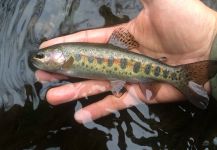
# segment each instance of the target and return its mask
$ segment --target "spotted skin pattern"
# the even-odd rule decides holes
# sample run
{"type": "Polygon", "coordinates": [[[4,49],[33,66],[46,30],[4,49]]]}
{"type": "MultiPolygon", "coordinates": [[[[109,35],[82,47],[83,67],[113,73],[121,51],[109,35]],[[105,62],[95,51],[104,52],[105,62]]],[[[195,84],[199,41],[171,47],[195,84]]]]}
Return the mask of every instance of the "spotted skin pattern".
{"type": "Polygon", "coordinates": [[[80,46],[81,43],[74,43],[72,49],[70,44],[66,44],[64,52],[69,56],[74,59],[73,64],[71,64],[71,67],[66,70],[61,70],[61,73],[65,72],[64,74],[71,76],[77,76],[82,78],[101,79],[112,79],[123,80],[136,83],[141,82],[145,82],[149,80],[157,80],[167,82],[175,82],[179,80],[184,80],[184,77],[180,78],[180,72],[181,72],[180,68],[172,67],[155,60],[146,56],[135,53],[129,52],[121,48],[112,45],[108,46],[102,44],[97,46],[101,48],[100,50],[96,49],[94,44],[88,44],[80,46]]]}

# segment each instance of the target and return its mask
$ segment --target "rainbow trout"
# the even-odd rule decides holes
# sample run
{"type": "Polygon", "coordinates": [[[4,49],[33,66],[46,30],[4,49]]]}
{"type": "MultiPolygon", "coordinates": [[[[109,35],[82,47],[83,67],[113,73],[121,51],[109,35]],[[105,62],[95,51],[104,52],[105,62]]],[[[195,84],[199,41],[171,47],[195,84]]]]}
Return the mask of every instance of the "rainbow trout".
{"type": "Polygon", "coordinates": [[[80,43],[64,43],[55,45],[42,49],[35,54],[33,54],[31,59],[34,66],[39,69],[51,72],[63,74],[67,76],[98,80],[123,81],[131,83],[137,83],[158,82],[165,82],[170,84],[176,88],[193,104],[199,108],[204,109],[206,108],[209,102],[209,98],[207,93],[203,86],[204,83],[216,74],[217,70],[217,61],[211,60],[176,66],[172,66],[165,64],[158,60],[127,50],[138,47],[138,44],[130,33],[121,28],[114,31],[110,38],[108,44],[80,43]]]}

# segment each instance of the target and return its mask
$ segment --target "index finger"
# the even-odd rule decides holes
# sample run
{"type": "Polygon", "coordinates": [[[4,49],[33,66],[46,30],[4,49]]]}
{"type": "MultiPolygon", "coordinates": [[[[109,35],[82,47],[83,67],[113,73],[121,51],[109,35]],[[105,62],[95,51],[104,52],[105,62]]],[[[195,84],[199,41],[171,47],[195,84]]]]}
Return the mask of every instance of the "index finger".
{"type": "Polygon", "coordinates": [[[108,40],[113,31],[114,31],[115,27],[111,27],[107,28],[96,29],[81,31],[76,33],[64,36],[55,38],[44,42],[40,45],[40,49],[43,48],[53,45],[61,43],[72,42],[84,42],[101,43],[106,43],[108,40]]]}

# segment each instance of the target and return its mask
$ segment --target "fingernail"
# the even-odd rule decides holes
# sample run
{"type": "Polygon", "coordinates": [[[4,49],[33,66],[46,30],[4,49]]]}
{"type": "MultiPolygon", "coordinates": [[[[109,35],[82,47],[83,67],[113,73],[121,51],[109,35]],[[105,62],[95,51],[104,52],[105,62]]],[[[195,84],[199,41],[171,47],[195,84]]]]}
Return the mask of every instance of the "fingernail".
{"type": "Polygon", "coordinates": [[[91,113],[82,109],[81,109],[75,113],[74,117],[76,121],[83,124],[93,121],[91,115],[91,113]]]}

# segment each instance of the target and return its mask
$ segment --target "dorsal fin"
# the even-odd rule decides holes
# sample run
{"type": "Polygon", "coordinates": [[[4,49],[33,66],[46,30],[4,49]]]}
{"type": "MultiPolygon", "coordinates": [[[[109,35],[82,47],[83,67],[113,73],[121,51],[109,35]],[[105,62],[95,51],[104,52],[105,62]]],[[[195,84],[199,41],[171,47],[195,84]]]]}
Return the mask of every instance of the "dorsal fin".
{"type": "Polygon", "coordinates": [[[126,49],[130,49],[137,48],[139,47],[139,43],[135,40],[134,36],[130,34],[128,30],[122,27],[118,27],[120,28],[115,29],[109,39],[108,43],[113,45],[119,47],[126,49]]]}

